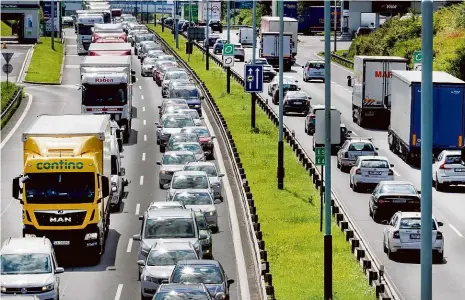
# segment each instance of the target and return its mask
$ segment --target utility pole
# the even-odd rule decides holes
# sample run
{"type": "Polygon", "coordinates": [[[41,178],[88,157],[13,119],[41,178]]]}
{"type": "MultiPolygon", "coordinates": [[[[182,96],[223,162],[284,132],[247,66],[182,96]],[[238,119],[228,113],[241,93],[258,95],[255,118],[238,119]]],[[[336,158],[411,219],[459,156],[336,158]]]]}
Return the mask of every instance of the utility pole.
{"type": "Polygon", "coordinates": [[[433,155],[432,151],[433,129],[433,71],[432,67],[433,53],[433,17],[432,0],[422,0],[422,5],[421,9],[422,15],[422,52],[421,101],[421,189],[422,193],[421,198],[421,249],[420,253],[421,267],[421,300],[432,300],[432,199],[432,169],[431,158],[433,155]]]}
{"type": "Polygon", "coordinates": [[[330,46],[331,32],[331,1],[325,1],[324,6],[325,52],[325,65],[329,67],[325,67],[325,167],[326,171],[324,175],[324,185],[322,181],[320,189],[324,187],[325,199],[325,219],[324,254],[324,299],[329,300],[333,298],[332,285],[332,245],[331,222],[331,66],[330,46]]]}
{"type": "Polygon", "coordinates": [[[175,40],[176,48],[179,49],[179,37],[178,26],[179,22],[178,11],[178,0],[177,0],[173,3],[175,4],[174,10],[175,14],[175,40]]]}
{"type": "Polygon", "coordinates": [[[54,51],[55,49],[54,43],[55,33],[55,21],[54,4],[54,0],[52,0],[51,2],[50,0],[51,14],[51,47],[54,51]]]}
{"type": "MultiPolygon", "coordinates": [[[[230,0],[226,0],[227,2],[227,43],[230,44],[230,0]]],[[[227,93],[230,94],[230,87],[231,71],[229,65],[226,69],[227,81],[227,93]]]]}
{"type": "Polygon", "coordinates": [[[284,155],[283,132],[283,100],[284,96],[283,83],[283,79],[284,61],[283,56],[284,46],[283,48],[284,40],[283,36],[284,32],[284,23],[283,19],[284,11],[284,7],[282,4],[280,7],[280,16],[279,55],[279,121],[278,144],[278,164],[277,171],[278,185],[278,189],[284,189],[284,155]]]}
{"type": "Polygon", "coordinates": [[[157,23],[157,1],[155,1],[154,4],[154,27],[156,27],[157,23]]]}
{"type": "MultiPolygon", "coordinates": [[[[334,3],[334,53],[336,53],[337,49],[337,0],[335,0],[334,3]]],[[[342,6],[341,8],[341,15],[342,13],[342,6]]]]}
{"type": "Polygon", "coordinates": [[[207,16],[206,21],[206,53],[205,51],[206,59],[206,69],[208,72],[209,68],[209,28],[210,30],[209,23],[209,0],[207,0],[206,3],[207,7],[206,8],[206,12],[207,16]]]}
{"type": "MultiPolygon", "coordinates": [[[[256,32],[256,1],[253,1],[253,38],[252,59],[252,65],[255,65],[256,53],[256,37],[257,39],[256,32]]],[[[251,93],[251,128],[255,130],[256,124],[256,93],[251,93]]]]}
{"type": "Polygon", "coordinates": [[[162,16],[161,20],[162,20],[161,24],[162,28],[162,32],[164,32],[164,25],[165,19],[164,15],[165,17],[164,4],[164,0],[162,0],[162,16]]]}

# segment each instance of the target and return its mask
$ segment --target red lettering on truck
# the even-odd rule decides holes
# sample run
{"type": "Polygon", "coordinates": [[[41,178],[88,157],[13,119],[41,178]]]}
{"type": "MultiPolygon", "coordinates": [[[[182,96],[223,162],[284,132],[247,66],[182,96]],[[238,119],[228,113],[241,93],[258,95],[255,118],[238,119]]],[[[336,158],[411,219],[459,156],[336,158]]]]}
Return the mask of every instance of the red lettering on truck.
{"type": "Polygon", "coordinates": [[[392,72],[390,71],[375,71],[375,78],[392,78],[392,72]]]}

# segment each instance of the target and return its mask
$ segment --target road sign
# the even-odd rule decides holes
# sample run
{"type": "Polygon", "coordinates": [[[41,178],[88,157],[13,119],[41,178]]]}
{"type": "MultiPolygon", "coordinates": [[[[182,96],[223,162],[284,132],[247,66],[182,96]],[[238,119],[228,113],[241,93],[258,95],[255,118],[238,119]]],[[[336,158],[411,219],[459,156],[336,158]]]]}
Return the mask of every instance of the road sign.
{"type": "Polygon", "coordinates": [[[227,67],[231,67],[234,66],[234,56],[223,56],[223,66],[227,67]]]}
{"type": "Polygon", "coordinates": [[[422,52],[420,51],[414,51],[413,58],[413,63],[415,72],[416,71],[421,71],[422,61],[422,52]]]}
{"type": "Polygon", "coordinates": [[[325,164],[325,148],[323,147],[318,147],[316,148],[315,149],[315,163],[318,167],[319,164],[320,166],[325,164]]]}
{"type": "Polygon", "coordinates": [[[263,91],[263,65],[254,65],[246,64],[244,70],[244,76],[245,80],[244,84],[245,92],[254,93],[262,93],[263,91]]]}
{"type": "Polygon", "coordinates": [[[223,56],[234,56],[234,45],[232,44],[224,44],[223,47],[223,56]]]}
{"type": "Polygon", "coordinates": [[[7,63],[8,64],[4,64],[2,67],[3,72],[7,74],[11,73],[13,71],[13,67],[12,65],[7,63]]]}
{"type": "Polygon", "coordinates": [[[8,64],[13,56],[14,53],[10,53],[2,52],[2,55],[6,62],[8,64]]]}

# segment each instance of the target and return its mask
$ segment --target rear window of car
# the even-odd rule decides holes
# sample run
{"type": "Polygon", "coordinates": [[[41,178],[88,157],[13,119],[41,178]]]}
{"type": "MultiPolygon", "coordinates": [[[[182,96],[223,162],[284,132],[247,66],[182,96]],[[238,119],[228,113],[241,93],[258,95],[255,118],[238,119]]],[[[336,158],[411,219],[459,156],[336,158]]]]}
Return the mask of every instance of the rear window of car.
{"type": "Polygon", "coordinates": [[[374,149],[372,145],[368,143],[352,143],[349,148],[348,150],[351,151],[374,151],[374,149]]]}
{"type": "MultiPolygon", "coordinates": [[[[402,229],[420,229],[421,227],[421,218],[402,218],[400,221],[399,228],[402,229]]],[[[433,219],[432,226],[432,230],[436,230],[436,225],[433,219]]]]}
{"type": "Polygon", "coordinates": [[[380,192],[382,193],[395,194],[416,194],[416,192],[413,186],[409,184],[384,184],[381,188],[380,192]]]}
{"type": "Polygon", "coordinates": [[[445,159],[445,164],[461,164],[461,156],[459,155],[448,155],[445,159]]]}
{"type": "Polygon", "coordinates": [[[322,63],[310,63],[309,66],[309,68],[318,69],[324,69],[324,64],[322,63]]]}
{"type": "Polygon", "coordinates": [[[389,168],[389,165],[387,161],[383,160],[363,160],[361,163],[361,167],[372,168],[389,168]]]}

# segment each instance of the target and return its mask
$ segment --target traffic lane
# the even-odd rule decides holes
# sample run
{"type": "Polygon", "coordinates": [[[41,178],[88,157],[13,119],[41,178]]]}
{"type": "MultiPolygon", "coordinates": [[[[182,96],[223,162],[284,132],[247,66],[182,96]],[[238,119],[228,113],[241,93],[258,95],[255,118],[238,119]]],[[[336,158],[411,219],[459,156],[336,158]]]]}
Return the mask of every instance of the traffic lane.
{"type": "MultiPolygon", "coordinates": [[[[27,45],[7,45],[7,49],[2,50],[2,54],[7,53],[14,53],[9,62],[9,64],[12,65],[12,72],[8,74],[8,78],[9,82],[17,82],[22,78],[18,78],[25,62],[28,53],[31,49],[31,46],[27,45]]],[[[2,66],[7,63],[3,55],[1,57],[1,64],[2,66]]],[[[6,81],[7,74],[2,71],[2,81],[6,81]]]]}
{"type": "Polygon", "coordinates": [[[76,40],[77,36],[74,32],[74,30],[67,28],[69,29],[65,29],[66,46],[65,57],[65,64],[62,77],[62,85],[75,85],[77,89],[80,84],[80,73],[79,66],[80,68],[80,63],[84,60],[85,56],[81,56],[77,55],[77,51],[76,40]]]}
{"type": "MultiPolygon", "coordinates": [[[[134,85],[134,101],[137,108],[137,126],[141,126],[139,131],[138,138],[140,145],[138,155],[133,156],[138,163],[132,171],[140,174],[137,182],[131,183],[128,198],[130,198],[132,208],[139,206],[139,214],[143,214],[152,201],[165,201],[166,195],[166,190],[158,188],[158,175],[159,169],[156,164],[156,160],[161,160],[163,154],[159,152],[159,147],[156,143],[156,127],[154,123],[159,121],[158,114],[158,106],[162,104],[161,90],[152,79],[151,77],[140,77],[140,61],[135,57],[133,57],[133,67],[136,72],[138,80],[134,85]],[[145,157],[145,161],[141,160],[145,157]],[[142,180],[140,176],[144,176],[142,180]]],[[[224,202],[217,206],[220,232],[213,235],[213,252],[214,258],[221,262],[226,272],[231,279],[236,279],[237,283],[235,259],[231,234],[228,218],[228,211],[225,201],[229,200],[225,198],[224,202]]],[[[123,269],[130,270],[129,278],[126,282],[122,292],[122,299],[133,299],[140,296],[140,283],[137,279],[138,273],[137,274],[138,242],[133,242],[130,251],[127,255],[128,259],[121,261],[123,269]]],[[[133,231],[130,237],[134,234],[140,232],[141,222],[133,209],[135,222],[131,222],[129,226],[133,231]]],[[[238,299],[238,284],[233,284],[230,291],[231,295],[231,299],[238,299]]],[[[137,179],[137,175],[132,177],[137,179]]]]}

